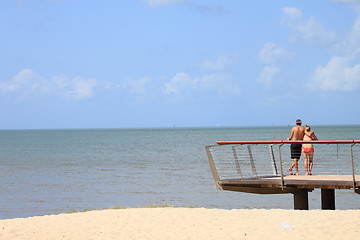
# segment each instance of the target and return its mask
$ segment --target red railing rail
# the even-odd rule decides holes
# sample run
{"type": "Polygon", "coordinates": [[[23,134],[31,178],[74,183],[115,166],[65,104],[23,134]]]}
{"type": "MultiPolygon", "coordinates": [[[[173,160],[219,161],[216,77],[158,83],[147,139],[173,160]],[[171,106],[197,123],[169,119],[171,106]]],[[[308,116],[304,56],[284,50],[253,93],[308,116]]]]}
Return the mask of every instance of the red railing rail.
{"type": "Polygon", "coordinates": [[[347,144],[360,143],[360,140],[322,140],[302,141],[282,140],[258,140],[254,141],[216,141],[217,144],[220,145],[243,144],[289,144],[293,143],[312,144],[347,144]]]}

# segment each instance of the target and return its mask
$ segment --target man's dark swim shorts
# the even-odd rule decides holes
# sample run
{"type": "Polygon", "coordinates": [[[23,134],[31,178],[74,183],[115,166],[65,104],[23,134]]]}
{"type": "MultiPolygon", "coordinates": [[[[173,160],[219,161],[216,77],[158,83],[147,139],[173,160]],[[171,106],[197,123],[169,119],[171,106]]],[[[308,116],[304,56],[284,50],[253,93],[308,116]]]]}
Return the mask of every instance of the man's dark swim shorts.
{"type": "Polygon", "coordinates": [[[294,143],[293,144],[292,143],[290,147],[291,149],[291,159],[297,158],[298,160],[301,156],[301,150],[302,144],[294,143]]]}

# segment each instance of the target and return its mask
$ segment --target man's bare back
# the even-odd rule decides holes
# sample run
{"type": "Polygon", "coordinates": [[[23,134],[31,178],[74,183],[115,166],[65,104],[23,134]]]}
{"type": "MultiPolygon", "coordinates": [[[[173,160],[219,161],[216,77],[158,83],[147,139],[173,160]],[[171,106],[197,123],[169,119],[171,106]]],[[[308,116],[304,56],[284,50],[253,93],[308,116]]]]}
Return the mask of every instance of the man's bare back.
{"type": "MultiPolygon", "coordinates": [[[[291,165],[289,169],[290,174],[293,175],[293,174],[292,170],[294,166],[296,168],[296,172],[295,175],[299,175],[298,163],[299,159],[301,156],[301,152],[302,144],[298,143],[293,143],[290,145],[291,155],[291,159],[293,159],[293,163],[291,165]]],[[[300,119],[297,119],[296,122],[296,126],[292,128],[290,135],[290,136],[288,139],[288,140],[297,141],[303,140],[303,138],[305,134],[305,128],[301,126],[302,123],[300,119]]]]}
{"type": "Polygon", "coordinates": [[[304,127],[303,127],[299,125],[295,125],[297,126],[293,127],[289,137],[288,140],[292,140],[296,141],[299,140],[303,140],[304,134],[305,136],[305,131],[304,127]]]}

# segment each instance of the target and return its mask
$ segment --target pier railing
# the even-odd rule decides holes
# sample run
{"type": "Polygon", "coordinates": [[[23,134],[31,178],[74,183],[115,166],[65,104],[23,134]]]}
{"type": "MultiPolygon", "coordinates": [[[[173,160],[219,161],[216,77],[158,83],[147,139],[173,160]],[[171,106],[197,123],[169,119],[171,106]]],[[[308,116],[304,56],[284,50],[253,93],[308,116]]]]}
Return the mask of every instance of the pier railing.
{"type": "MultiPolygon", "coordinates": [[[[355,190],[356,186],[356,181],[360,181],[360,140],[327,140],[305,141],[292,141],[280,140],[278,141],[218,141],[216,145],[206,146],[207,153],[211,170],[216,186],[220,188],[218,182],[222,180],[243,179],[251,179],[265,177],[281,177],[282,181],[284,176],[289,175],[288,169],[292,162],[290,154],[290,143],[303,143],[301,144],[311,143],[315,148],[312,173],[315,175],[352,175],[355,190]]],[[[299,168],[301,176],[305,174],[303,153],[299,161],[299,168]]]]}

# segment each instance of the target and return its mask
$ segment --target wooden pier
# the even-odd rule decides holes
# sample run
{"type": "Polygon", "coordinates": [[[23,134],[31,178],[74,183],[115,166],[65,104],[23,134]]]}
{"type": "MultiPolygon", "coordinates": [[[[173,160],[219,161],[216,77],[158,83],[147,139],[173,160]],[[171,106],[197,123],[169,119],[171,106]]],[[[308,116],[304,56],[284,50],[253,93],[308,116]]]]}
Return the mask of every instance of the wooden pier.
{"type": "MultiPolygon", "coordinates": [[[[350,167],[349,174],[331,174],[340,170],[338,169],[327,169],[323,166],[317,172],[325,172],[328,174],[308,175],[289,175],[283,173],[283,158],[288,148],[281,147],[287,144],[294,143],[294,141],[218,141],[218,145],[206,146],[211,171],[217,188],[223,190],[261,194],[293,194],[294,198],[294,209],[305,210],[309,210],[308,193],[316,189],[321,189],[321,208],[325,210],[335,210],[335,189],[351,189],[356,193],[360,194],[360,175],[354,174],[357,170],[360,174],[360,149],[353,150],[353,146],[360,143],[360,140],[323,140],[321,141],[311,141],[312,144],[322,144],[327,146],[334,144],[350,147],[347,149],[342,147],[340,154],[338,146],[336,154],[339,162],[350,167]],[[256,157],[264,158],[265,154],[264,147],[259,147],[261,154],[256,151],[252,150],[251,146],[269,146],[269,152],[271,168],[264,168],[263,163],[257,165],[256,157]],[[222,145],[228,145],[227,149],[219,151],[215,151],[212,149],[222,145]],[[267,169],[271,169],[270,173],[267,169]]],[[[323,154],[316,152],[316,157],[315,161],[322,161],[321,158],[326,158],[327,161],[335,161],[327,158],[334,155],[326,150],[323,154]]],[[[305,141],[295,141],[301,143],[309,143],[305,141]]]]}

